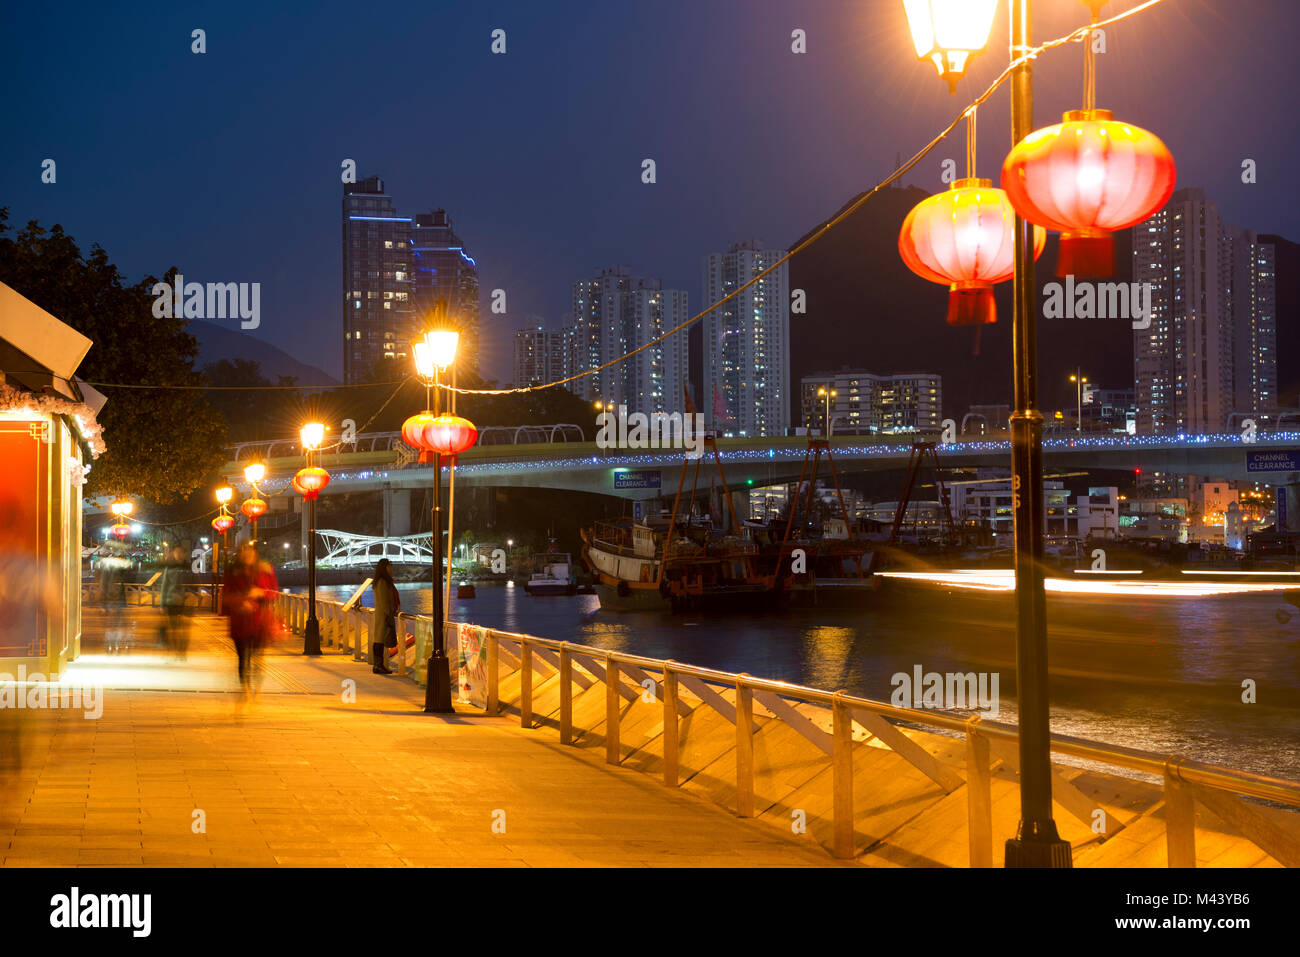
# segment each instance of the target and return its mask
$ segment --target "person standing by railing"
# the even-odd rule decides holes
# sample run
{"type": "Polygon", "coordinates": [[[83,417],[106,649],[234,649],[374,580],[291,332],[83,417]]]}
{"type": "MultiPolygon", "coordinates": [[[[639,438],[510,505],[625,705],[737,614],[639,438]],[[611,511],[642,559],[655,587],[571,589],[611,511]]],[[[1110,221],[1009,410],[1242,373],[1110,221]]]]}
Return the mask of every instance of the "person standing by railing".
{"type": "Polygon", "coordinates": [[[239,678],[246,699],[257,692],[257,660],[272,631],[274,615],[272,603],[278,590],[278,584],[273,570],[268,563],[260,561],[255,546],[249,541],[240,546],[237,560],[229,569],[223,583],[222,614],[228,617],[231,638],[237,652],[239,678]]]}
{"type": "Polygon", "coordinates": [[[400,610],[400,597],[392,577],[390,560],[382,557],[376,565],[372,587],[374,598],[374,613],[371,627],[372,669],[375,674],[392,674],[385,661],[385,647],[396,651],[398,647],[396,617],[400,610]]]}

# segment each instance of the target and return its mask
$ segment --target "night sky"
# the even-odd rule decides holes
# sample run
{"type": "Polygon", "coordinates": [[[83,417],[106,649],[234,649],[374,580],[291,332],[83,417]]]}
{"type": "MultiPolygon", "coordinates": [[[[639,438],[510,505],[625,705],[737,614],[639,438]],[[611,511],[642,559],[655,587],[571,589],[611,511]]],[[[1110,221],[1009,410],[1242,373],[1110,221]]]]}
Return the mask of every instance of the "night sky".
{"type": "MultiPolygon", "coordinates": [[[[382,175],[403,216],[445,206],[479,266],[481,290],[507,289],[509,316],[483,315],[487,372],[508,381],[511,334],[533,314],[557,328],[568,305],[572,281],[619,262],[690,292],[693,311],[700,307],[701,258],[747,237],[786,246],[891,170],[896,154],[911,155],[1006,65],[1007,5],[1001,4],[989,47],[955,97],[913,53],[900,0],[685,0],[562,2],[233,4],[9,4],[0,41],[7,103],[0,197],[16,227],[33,218],[62,225],[85,247],[98,241],[131,280],[178,265],[190,281],[262,282],[262,337],[336,376],[341,375],[340,163],[355,158],[359,176],[382,175]],[[641,161],[656,160],[658,183],[641,184],[641,161]],[[40,183],[43,159],[57,161],[57,184],[40,183]],[[190,53],[194,28],[206,29],[207,54],[190,53]],[[507,54],[489,52],[495,28],[506,29],[507,54]],[[789,50],[795,27],[807,31],[807,54],[789,50]]],[[[1099,63],[1097,104],[1165,139],[1179,165],[1179,186],[1204,186],[1231,224],[1300,239],[1294,172],[1300,141],[1293,99],[1300,6],[1291,0],[1168,0],[1162,5],[1112,28],[1099,63]],[[1240,183],[1242,159],[1258,162],[1258,184],[1240,183]]],[[[1074,46],[1044,54],[1036,70],[1036,122],[1045,126],[1080,104],[1082,50],[1074,46]]],[[[1006,87],[980,113],[980,174],[994,179],[1009,142],[1006,87]]],[[[1087,21],[1078,0],[1037,0],[1036,41],[1058,36],[1087,21]]],[[[938,191],[940,159],[964,155],[957,140],[943,145],[904,181],[938,191]]],[[[1102,11],[1110,16],[1136,1],[1120,0],[1102,11]]]]}

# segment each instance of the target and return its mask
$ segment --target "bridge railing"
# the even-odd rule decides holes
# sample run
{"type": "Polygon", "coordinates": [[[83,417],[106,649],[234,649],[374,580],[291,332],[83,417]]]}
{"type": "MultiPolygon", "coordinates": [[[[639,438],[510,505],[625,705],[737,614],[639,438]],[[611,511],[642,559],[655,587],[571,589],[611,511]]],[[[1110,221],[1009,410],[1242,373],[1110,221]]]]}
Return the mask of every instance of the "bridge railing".
{"type": "MultiPolygon", "coordinates": [[[[866,770],[897,777],[899,765],[881,766],[875,758],[881,750],[891,752],[926,779],[936,800],[965,786],[969,866],[994,866],[994,778],[999,769],[1019,774],[1018,728],[1006,724],[893,705],[847,694],[576,644],[485,628],[486,688],[487,713],[518,712],[521,728],[554,727],[563,746],[603,746],[606,763],[659,773],[665,786],[676,787],[708,768],[712,776],[729,750],[734,750],[734,788],[711,778],[708,793],[724,797],[741,817],[754,817],[779,806],[795,788],[829,772],[820,807],[809,808],[809,832],[819,829],[835,857],[853,858],[874,840],[857,828],[862,812],[856,789],[866,770]],[[899,725],[908,725],[959,740],[960,760],[940,758],[899,725]],[[700,729],[730,727],[725,748],[708,751],[699,746],[700,729]],[[790,745],[800,738],[811,744],[822,760],[801,758],[790,745]]],[[[1070,736],[1052,735],[1051,753],[1161,779],[1168,867],[1196,867],[1196,807],[1206,808],[1284,866],[1300,866],[1300,839],[1265,810],[1240,798],[1253,798],[1300,809],[1300,783],[1070,736]]],[[[1053,802],[1104,841],[1148,816],[1154,808],[1132,811],[1126,821],[1080,789],[1054,764],[1052,771],[1053,802]]],[[[371,610],[318,598],[322,643],[368,661],[371,610]]],[[[426,616],[399,615],[399,654],[384,656],[396,672],[424,685],[431,624],[426,616]]],[[[276,606],[294,633],[300,634],[306,621],[307,597],[279,593],[276,606]]],[[[456,624],[448,622],[446,648],[453,671],[457,663],[456,624]]],[[[818,798],[803,794],[802,803],[816,805],[818,798]]]]}

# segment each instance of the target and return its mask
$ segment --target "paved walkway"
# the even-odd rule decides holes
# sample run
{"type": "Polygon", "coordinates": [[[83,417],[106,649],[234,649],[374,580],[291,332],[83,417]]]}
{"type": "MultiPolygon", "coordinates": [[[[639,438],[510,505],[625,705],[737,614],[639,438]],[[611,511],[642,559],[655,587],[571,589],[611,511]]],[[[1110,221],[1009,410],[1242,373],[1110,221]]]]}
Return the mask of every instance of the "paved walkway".
{"type": "Polygon", "coordinates": [[[266,656],[262,694],[246,706],[237,690],[233,652],[221,634],[220,618],[196,617],[189,658],[174,662],[152,641],[158,623],[153,609],[133,609],[128,621],[137,639],[128,653],[103,653],[103,620],[87,608],[84,654],[69,670],[63,683],[103,682],[102,716],[88,721],[78,709],[0,712],[9,742],[21,728],[21,763],[0,765],[0,861],[5,866],[836,866],[815,843],[733,815],[685,791],[674,791],[636,770],[608,768],[596,756],[560,746],[552,732],[519,730],[516,720],[471,713],[440,717],[422,714],[423,691],[404,678],[374,676],[369,667],[342,656],[303,659],[290,644],[266,656]],[[344,700],[344,680],[355,681],[355,701],[344,700]]]}

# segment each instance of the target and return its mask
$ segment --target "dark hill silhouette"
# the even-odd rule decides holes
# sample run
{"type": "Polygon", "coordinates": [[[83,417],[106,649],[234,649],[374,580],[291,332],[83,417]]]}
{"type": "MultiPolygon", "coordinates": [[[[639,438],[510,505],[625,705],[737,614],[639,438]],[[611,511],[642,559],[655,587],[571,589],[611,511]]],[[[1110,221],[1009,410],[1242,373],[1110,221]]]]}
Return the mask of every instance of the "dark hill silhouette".
{"type": "MultiPolygon", "coordinates": [[[[978,356],[974,327],[950,327],[945,323],[947,288],[917,278],[903,263],[897,250],[898,234],[907,212],[929,194],[916,186],[883,190],[790,262],[790,287],[807,293],[807,314],[790,316],[791,409],[797,423],[801,377],[847,366],[882,374],[916,371],[942,374],[944,415],[959,420],[970,405],[1011,402],[1011,282],[994,287],[999,321],[981,329],[978,356]]],[[[1128,322],[1112,319],[1039,319],[1040,406],[1046,413],[1074,407],[1075,391],[1067,376],[1081,365],[1088,379],[1104,388],[1133,388],[1132,331],[1128,322]]],[[[1049,232],[1047,246],[1037,263],[1038,305],[1041,316],[1042,285],[1056,280],[1057,235],[1049,232]]],[[[1116,234],[1117,275],[1109,281],[1131,281],[1131,233],[1126,230],[1116,234]]]]}

